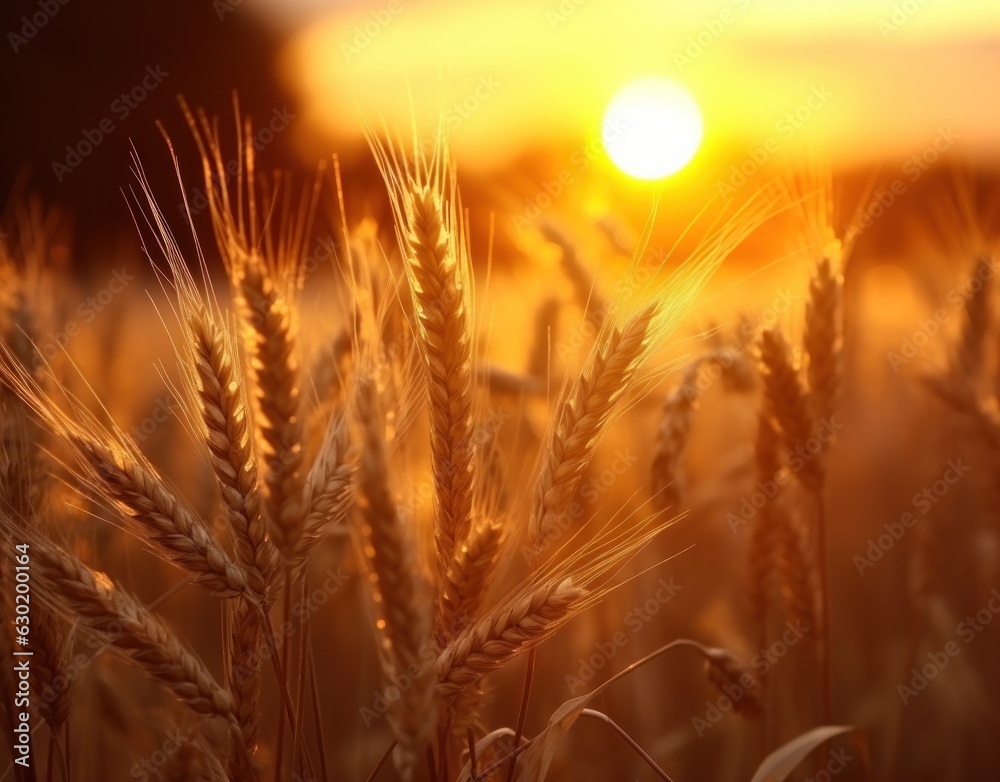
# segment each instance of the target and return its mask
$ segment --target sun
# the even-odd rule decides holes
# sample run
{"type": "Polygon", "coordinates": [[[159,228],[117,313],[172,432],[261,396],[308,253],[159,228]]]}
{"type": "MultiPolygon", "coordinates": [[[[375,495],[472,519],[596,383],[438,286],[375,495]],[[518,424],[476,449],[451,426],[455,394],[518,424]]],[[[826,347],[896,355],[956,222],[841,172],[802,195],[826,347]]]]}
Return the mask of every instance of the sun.
{"type": "Polygon", "coordinates": [[[683,87],[675,82],[660,77],[651,77],[630,83],[620,90],[611,101],[605,114],[602,135],[605,148],[610,158],[621,171],[637,179],[650,180],[660,179],[680,170],[692,159],[702,141],[703,127],[701,113],[692,95],[683,87]]]}

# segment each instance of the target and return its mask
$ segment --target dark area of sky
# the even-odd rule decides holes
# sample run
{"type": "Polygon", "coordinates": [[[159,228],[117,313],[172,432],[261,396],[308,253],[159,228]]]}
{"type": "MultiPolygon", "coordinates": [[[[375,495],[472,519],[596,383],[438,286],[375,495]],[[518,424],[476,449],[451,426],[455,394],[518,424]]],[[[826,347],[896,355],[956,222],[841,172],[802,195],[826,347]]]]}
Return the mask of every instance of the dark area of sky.
{"type": "MultiPolygon", "coordinates": [[[[130,151],[134,144],[167,212],[175,212],[179,196],[166,145],[155,123],[161,122],[169,132],[185,165],[187,190],[201,183],[197,156],[178,104],[178,96],[220,118],[220,127],[232,138],[232,90],[238,90],[242,111],[262,126],[284,108],[295,109],[274,75],[275,37],[235,0],[7,0],[0,11],[2,81],[0,85],[3,148],[0,157],[0,202],[34,193],[48,206],[61,208],[72,220],[74,253],[93,261],[135,230],[121,189],[132,186],[130,151]]],[[[268,149],[268,162],[279,167],[288,163],[287,139],[278,138],[268,149]]]]}

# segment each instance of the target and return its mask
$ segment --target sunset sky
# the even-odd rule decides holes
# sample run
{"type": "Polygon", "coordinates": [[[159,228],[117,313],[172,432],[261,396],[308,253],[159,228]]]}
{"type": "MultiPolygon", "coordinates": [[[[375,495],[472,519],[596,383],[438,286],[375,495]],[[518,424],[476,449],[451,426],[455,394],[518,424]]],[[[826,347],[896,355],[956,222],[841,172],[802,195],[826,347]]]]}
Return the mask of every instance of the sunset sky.
{"type": "MultiPolygon", "coordinates": [[[[751,150],[770,141],[783,155],[817,147],[836,162],[860,163],[919,154],[933,145],[972,155],[981,163],[999,154],[1000,120],[1000,5],[989,1],[809,2],[734,0],[710,3],[580,0],[540,2],[412,2],[380,0],[322,11],[309,2],[282,4],[281,30],[288,40],[281,59],[282,75],[304,107],[303,139],[314,132],[343,141],[361,135],[361,117],[404,129],[414,115],[422,132],[429,132],[442,109],[455,148],[466,168],[502,166],[527,149],[599,137],[602,114],[617,90],[634,79],[657,74],[681,82],[695,97],[705,117],[706,150],[751,150]]],[[[259,0],[257,9],[274,17],[278,11],[259,0]]]]}

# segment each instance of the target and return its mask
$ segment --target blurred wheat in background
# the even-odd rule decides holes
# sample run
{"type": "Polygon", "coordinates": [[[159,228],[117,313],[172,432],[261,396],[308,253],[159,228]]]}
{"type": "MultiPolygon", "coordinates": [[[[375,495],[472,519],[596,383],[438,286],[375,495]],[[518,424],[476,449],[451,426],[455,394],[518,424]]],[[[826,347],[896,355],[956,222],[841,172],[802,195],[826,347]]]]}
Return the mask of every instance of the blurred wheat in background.
{"type": "Polygon", "coordinates": [[[10,197],[0,225],[0,678],[1,780],[618,780],[995,779],[1000,771],[1000,497],[1000,355],[996,311],[1000,16],[986,3],[723,3],[377,3],[351,5],[227,1],[142,17],[163,30],[114,52],[116,66],[73,92],[74,68],[58,55],[84,18],[110,40],[135,10],[40,2],[12,15],[9,60],[32,63],[4,153],[10,197]],[[56,99],[72,119],[42,123],[44,96],[56,99]],[[191,43],[172,26],[192,19],[191,43]]]}

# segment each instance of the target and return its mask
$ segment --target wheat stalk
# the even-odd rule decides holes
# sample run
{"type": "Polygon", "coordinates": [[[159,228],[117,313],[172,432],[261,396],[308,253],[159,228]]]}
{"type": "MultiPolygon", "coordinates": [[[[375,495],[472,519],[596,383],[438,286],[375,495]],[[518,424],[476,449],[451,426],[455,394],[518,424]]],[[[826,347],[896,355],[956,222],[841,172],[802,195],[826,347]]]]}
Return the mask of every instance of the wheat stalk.
{"type": "MultiPolygon", "coordinates": [[[[772,593],[777,535],[777,525],[775,521],[775,507],[778,497],[774,496],[757,514],[751,526],[748,551],[749,589],[749,601],[752,614],[763,626],[766,622],[769,599],[772,593]]],[[[756,472],[759,482],[776,481],[780,470],[779,451],[780,440],[771,418],[767,413],[762,412],[758,417],[758,427],[755,448],[756,472]]]]}

